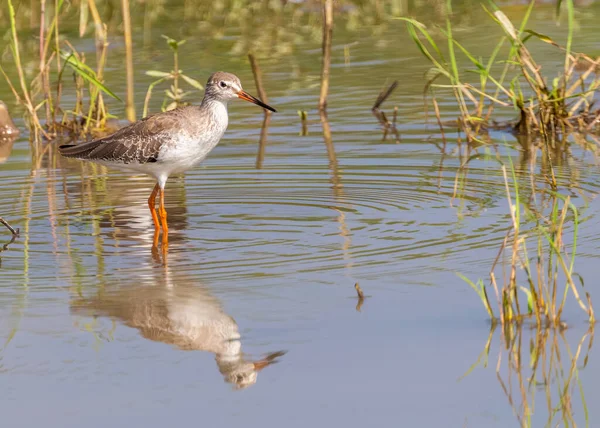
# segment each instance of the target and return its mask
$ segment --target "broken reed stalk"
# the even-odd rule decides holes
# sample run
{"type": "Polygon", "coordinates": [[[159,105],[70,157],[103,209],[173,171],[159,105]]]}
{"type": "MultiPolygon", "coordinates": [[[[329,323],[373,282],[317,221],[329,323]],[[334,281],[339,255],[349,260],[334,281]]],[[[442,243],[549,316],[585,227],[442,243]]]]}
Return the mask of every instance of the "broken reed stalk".
{"type": "Polygon", "coordinates": [[[321,86],[319,102],[319,110],[324,111],[327,106],[327,101],[329,85],[331,58],[331,49],[333,30],[333,0],[325,0],[323,6],[323,30],[322,39],[322,61],[321,82],[321,86]]]}
{"type": "MultiPolygon", "coordinates": [[[[263,109],[264,115],[259,142],[259,150],[257,154],[256,167],[258,169],[262,168],[265,154],[268,129],[270,123],[271,113],[269,110],[263,109]]],[[[249,61],[251,66],[258,95],[263,102],[268,104],[268,100],[266,92],[263,87],[261,70],[255,57],[252,53],[248,54],[249,61]]]]}
{"type": "Polygon", "coordinates": [[[394,81],[386,90],[382,90],[379,94],[372,108],[372,113],[378,120],[383,127],[383,136],[382,140],[385,141],[390,130],[395,134],[396,138],[396,142],[400,142],[400,136],[396,126],[396,123],[398,110],[397,105],[394,109],[392,122],[389,120],[385,114],[380,108],[381,106],[397,87],[398,81],[394,81]]]}
{"type": "Polygon", "coordinates": [[[0,218],[0,224],[4,225],[12,234],[15,237],[19,235],[19,228],[15,229],[5,220],[1,217],[0,218]]]}
{"type": "Polygon", "coordinates": [[[136,118],[134,100],[134,74],[133,65],[132,42],[130,7],[129,0],[122,0],[122,13],[124,29],[124,34],[126,54],[126,71],[127,85],[126,108],[126,117],[131,122],[135,122],[136,118]]]}
{"type": "Polygon", "coordinates": [[[391,94],[395,89],[397,86],[398,82],[396,79],[385,91],[381,91],[378,96],[372,108],[373,112],[378,111],[383,103],[391,94]]]}

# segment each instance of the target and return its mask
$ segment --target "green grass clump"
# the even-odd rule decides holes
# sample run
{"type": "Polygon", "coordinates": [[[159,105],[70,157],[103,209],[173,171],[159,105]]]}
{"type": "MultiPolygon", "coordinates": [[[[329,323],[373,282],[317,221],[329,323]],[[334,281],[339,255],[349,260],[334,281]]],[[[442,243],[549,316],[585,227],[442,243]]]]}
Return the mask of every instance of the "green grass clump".
{"type": "Polygon", "coordinates": [[[22,47],[19,41],[13,0],[8,0],[7,4],[10,18],[10,45],[14,66],[18,76],[18,85],[13,84],[4,69],[0,67],[2,73],[16,99],[24,105],[28,113],[29,126],[32,132],[32,139],[38,142],[40,136],[49,140],[64,132],[78,138],[84,134],[103,129],[110,115],[106,109],[103,94],[120,101],[119,97],[106,87],[103,81],[103,73],[108,45],[107,41],[106,26],[101,22],[94,0],[89,0],[86,6],[91,9],[96,25],[97,64],[95,70],[86,64],[85,56],[77,52],[70,42],[60,36],[59,26],[64,0],[56,0],[52,10],[47,10],[45,1],[40,3],[40,18],[41,25],[38,58],[38,72],[31,82],[26,81],[25,67],[21,60],[22,47]],[[60,101],[68,84],[68,77],[72,77],[72,81],[74,85],[75,103],[71,108],[63,108],[60,101]],[[51,23],[45,26],[47,20],[51,23]]]}
{"type": "Polygon", "coordinates": [[[600,130],[599,124],[600,110],[591,111],[594,94],[600,86],[600,76],[594,74],[600,62],[580,53],[572,52],[574,17],[573,0],[564,1],[567,12],[567,27],[566,44],[562,46],[546,35],[527,28],[528,21],[535,4],[532,0],[518,29],[491,0],[489,9],[484,6],[491,19],[497,23],[504,33],[487,60],[477,58],[461,43],[454,37],[451,24],[452,2],[448,0],[446,26],[439,29],[447,42],[447,58],[424,24],[409,18],[399,18],[406,23],[409,34],[421,52],[433,64],[427,75],[424,93],[431,93],[438,121],[442,127],[436,96],[436,89],[451,89],[460,109],[459,124],[467,136],[467,140],[483,142],[480,137],[492,125],[492,117],[495,109],[501,107],[511,107],[518,113],[519,121],[513,126],[516,132],[544,137],[547,142],[554,141],[557,137],[574,131],[586,133],[600,130]],[[533,39],[549,44],[564,52],[564,66],[560,75],[548,81],[526,45],[533,39]],[[464,81],[458,66],[459,54],[475,67],[472,71],[480,77],[477,85],[464,81]],[[498,58],[504,46],[509,46],[508,58],[498,58]],[[499,66],[502,70],[497,76],[491,72],[499,66]],[[444,77],[448,83],[437,83],[444,77]]]}

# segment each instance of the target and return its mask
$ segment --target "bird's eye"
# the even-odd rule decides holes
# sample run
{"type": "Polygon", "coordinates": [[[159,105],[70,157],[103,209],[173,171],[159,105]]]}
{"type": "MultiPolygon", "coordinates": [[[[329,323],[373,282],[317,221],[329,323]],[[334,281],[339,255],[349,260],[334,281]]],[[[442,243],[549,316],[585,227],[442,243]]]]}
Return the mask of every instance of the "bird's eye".
{"type": "Polygon", "coordinates": [[[226,88],[227,86],[226,82],[222,81],[221,82],[220,80],[219,85],[222,88],[226,88]]]}

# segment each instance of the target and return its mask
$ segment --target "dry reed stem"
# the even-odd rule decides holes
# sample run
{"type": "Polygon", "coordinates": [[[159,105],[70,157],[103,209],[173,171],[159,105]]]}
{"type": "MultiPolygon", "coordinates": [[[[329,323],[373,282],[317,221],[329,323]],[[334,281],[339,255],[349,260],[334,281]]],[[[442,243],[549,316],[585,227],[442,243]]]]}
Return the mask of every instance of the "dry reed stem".
{"type": "Polygon", "coordinates": [[[34,125],[35,132],[41,132],[44,137],[48,138],[48,136],[43,129],[39,121],[35,107],[32,102],[25,78],[24,70],[21,62],[20,51],[20,47],[15,21],[15,11],[11,0],[8,0],[8,5],[11,24],[11,33],[13,46],[13,54],[21,88],[25,102],[25,106],[29,112],[34,125]]]}
{"type": "MultiPolygon", "coordinates": [[[[98,81],[103,82],[103,74],[106,61],[107,50],[109,43],[105,40],[107,40],[107,28],[105,24],[102,24],[102,29],[103,35],[101,36],[103,41],[100,48],[100,57],[98,62],[97,71],[97,77],[98,81]]],[[[104,98],[102,93],[99,89],[97,92],[98,99],[98,103],[96,111],[97,113],[96,119],[97,121],[97,127],[104,128],[107,116],[106,109],[104,102],[104,98]]],[[[92,4],[94,0],[90,0],[90,4],[92,4]]]]}
{"type": "Polygon", "coordinates": [[[46,61],[45,40],[45,32],[46,10],[45,10],[46,0],[41,0],[40,5],[40,29],[39,52],[40,56],[39,60],[39,68],[42,81],[42,86],[46,102],[45,106],[46,112],[46,120],[47,124],[51,123],[51,94],[49,76],[46,71],[47,65],[46,61]]]}
{"type": "MultiPolygon", "coordinates": [[[[256,160],[256,168],[261,169],[263,164],[266,148],[267,137],[269,124],[270,124],[271,112],[263,108],[264,118],[261,128],[261,132],[259,142],[259,148],[256,160]]],[[[258,95],[263,102],[268,104],[268,100],[266,92],[263,86],[261,70],[255,57],[252,53],[248,54],[249,61],[251,66],[258,95]]]]}
{"type": "Polygon", "coordinates": [[[126,117],[131,122],[135,122],[136,118],[134,99],[134,73],[133,64],[132,41],[130,7],[129,0],[122,0],[122,12],[124,31],[126,62],[126,75],[127,85],[126,108],[126,117]]]}
{"type": "MultiPolygon", "coordinates": [[[[252,53],[249,53],[248,56],[251,67],[253,73],[256,89],[261,101],[268,104],[268,99],[262,81],[262,75],[261,70],[255,57],[252,53]]],[[[272,113],[265,109],[263,109],[265,115],[272,113]]]]}
{"type": "Polygon", "coordinates": [[[333,0],[325,0],[323,6],[323,17],[322,60],[321,85],[319,104],[319,110],[324,111],[327,106],[327,100],[329,88],[330,69],[331,61],[331,49],[333,30],[333,0]]]}

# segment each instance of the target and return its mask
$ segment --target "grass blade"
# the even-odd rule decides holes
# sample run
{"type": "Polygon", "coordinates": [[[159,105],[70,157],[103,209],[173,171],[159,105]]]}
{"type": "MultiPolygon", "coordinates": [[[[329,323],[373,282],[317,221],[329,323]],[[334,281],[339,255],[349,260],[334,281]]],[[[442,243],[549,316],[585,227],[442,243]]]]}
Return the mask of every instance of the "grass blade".
{"type": "Polygon", "coordinates": [[[96,78],[95,73],[92,69],[77,59],[73,53],[68,53],[64,51],[61,51],[60,54],[63,59],[65,59],[65,64],[67,64],[78,74],[85,80],[108,95],[117,100],[123,102],[119,97],[115,94],[96,78]]]}

